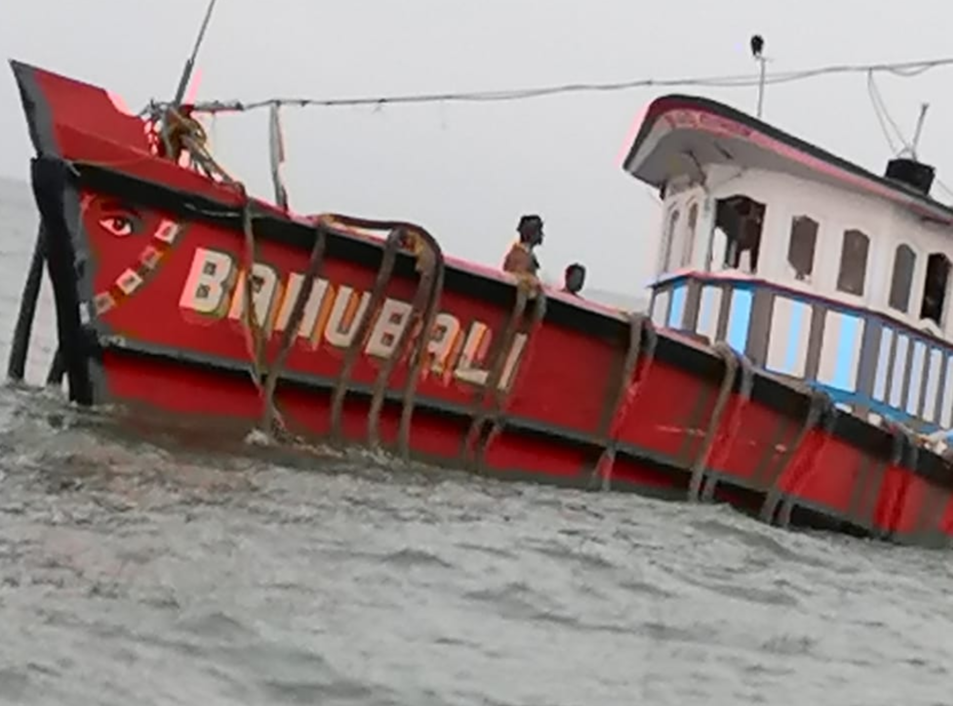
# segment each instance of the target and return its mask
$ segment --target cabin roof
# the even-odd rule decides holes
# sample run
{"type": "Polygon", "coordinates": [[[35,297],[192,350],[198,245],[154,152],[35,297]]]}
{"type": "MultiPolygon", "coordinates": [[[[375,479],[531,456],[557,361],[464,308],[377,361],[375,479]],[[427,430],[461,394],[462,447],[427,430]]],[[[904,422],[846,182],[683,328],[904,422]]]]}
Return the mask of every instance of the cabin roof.
{"type": "Polygon", "coordinates": [[[893,202],[919,216],[953,226],[953,209],[906,184],[874,173],[732,107],[704,97],[674,94],[658,98],[648,106],[635,139],[623,164],[624,169],[643,182],[660,187],[673,176],[697,169],[697,164],[732,164],[788,173],[803,178],[830,184],[893,202]]]}

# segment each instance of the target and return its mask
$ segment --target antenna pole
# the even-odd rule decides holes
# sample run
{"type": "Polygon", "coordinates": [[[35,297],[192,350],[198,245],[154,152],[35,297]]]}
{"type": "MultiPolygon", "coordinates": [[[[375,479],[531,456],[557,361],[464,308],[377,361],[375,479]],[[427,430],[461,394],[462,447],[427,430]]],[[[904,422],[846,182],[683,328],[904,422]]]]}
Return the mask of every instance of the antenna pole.
{"type": "Polygon", "coordinates": [[[757,119],[761,119],[763,110],[763,103],[766,74],[766,59],[763,55],[757,57],[760,65],[760,72],[758,90],[757,119]]]}
{"type": "Polygon", "coordinates": [[[911,156],[915,161],[917,158],[917,148],[924,124],[927,111],[929,107],[929,103],[923,103],[921,106],[920,112],[911,145],[911,156]]]}
{"type": "Polygon", "coordinates": [[[763,112],[763,103],[764,91],[766,80],[766,59],[763,53],[765,42],[763,36],[759,34],[753,34],[749,40],[750,48],[753,57],[759,64],[760,71],[758,87],[757,118],[760,120],[763,112]]]}
{"type": "Polygon", "coordinates": [[[202,43],[214,9],[217,0],[210,0],[204,19],[199,32],[191,55],[186,61],[175,96],[172,106],[176,108],[181,104],[194,68],[194,63],[202,43]]]}

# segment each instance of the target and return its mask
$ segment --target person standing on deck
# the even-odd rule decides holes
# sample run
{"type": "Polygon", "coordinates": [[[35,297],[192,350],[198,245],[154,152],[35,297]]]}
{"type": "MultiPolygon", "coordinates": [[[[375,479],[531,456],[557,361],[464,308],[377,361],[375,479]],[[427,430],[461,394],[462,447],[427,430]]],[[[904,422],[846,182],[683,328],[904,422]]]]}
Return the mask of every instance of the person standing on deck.
{"type": "Polygon", "coordinates": [[[564,276],[564,285],[561,291],[577,297],[580,297],[579,293],[584,285],[586,273],[585,267],[579,263],[572,263],[565,269],[564,276]]]}
{"type": "Polygon", "coordinates": [[[519,235],[519,239],[511,247],[506,256],[503,266],[503,270],[514,275],[536,277],[540,266],[533,249],[543,243],[543,221],[538,215],[523,215],[520,220],[517,228],[519,235]]]}

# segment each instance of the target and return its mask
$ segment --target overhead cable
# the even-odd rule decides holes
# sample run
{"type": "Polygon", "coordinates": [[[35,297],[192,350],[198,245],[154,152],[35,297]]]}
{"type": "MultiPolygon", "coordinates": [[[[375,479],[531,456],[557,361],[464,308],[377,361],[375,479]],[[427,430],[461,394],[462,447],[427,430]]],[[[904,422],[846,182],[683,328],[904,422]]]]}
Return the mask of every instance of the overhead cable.
{"type": "MultiPolygon", "coordinates": [[[[215,101],[196,103],[194,110],[206,113],[229,112],[243,112],[276,106],[307,107],[344,107],[463,102],[498,102],[517,101],[564,94],[626,91],[641,88],[681,88],[696,87],[719,88],[740,88],[758,86],[761,78],[757,73],[745,75],[697,77],[662,79],[649,78],[599,83],[577,83],[482,91],[433,93],[343,98],[278,98],[250,101],[215,101]]],[[[863,73],[870,75],[877,73],[888,73],[904,78],[918,76],[934,68],[953,65],[953,56],[939,59],[873,64],[841,64],[770,74],[763,80],[766,85],[792,83],[830,75],[863,73]]]]}

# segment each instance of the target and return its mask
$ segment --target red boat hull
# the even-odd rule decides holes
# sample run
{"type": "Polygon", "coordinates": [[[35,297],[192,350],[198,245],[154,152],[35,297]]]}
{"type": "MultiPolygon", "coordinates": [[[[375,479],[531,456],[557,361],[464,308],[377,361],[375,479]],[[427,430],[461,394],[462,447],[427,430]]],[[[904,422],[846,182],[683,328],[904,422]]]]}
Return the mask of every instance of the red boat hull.
{"type": "Polygon", "coordinates": [[[303,437],[377,446],[437,463],[490,474],[588,488],[613,488],[667,496],[722,500],[771,522],[817,526],[914,543],[935,544],[953,533],[952,474],[941,458],[883,429],[824,405],[824,400],[755,370],[748,373],[732,356],[652,328],[644,321],[551,291],[523,296],[510,277],[446,258],[437,249],[424,256],[401,241],[388,265],[387,242],[364,228],[289,216],[157,155],[142,120],[121,111],[104,90],[20,64],[14,65],[35,145],[34,188],[43,220],[45,255],[56,294],[59,334],[72,397],[85,404],[116,403],[171,415],[181,423],[251,429],[264,418],[270,397],[253,378],[253,359],[276,372],[273,402],[290,431],[303,437]],[[248,242],[242,220],[253,212],[255,309],[266,343],[256,356],[244,313],[248,242]],[[292,326],[294,304],[310,279],[313,283],[298,326],[292,326]]]}

